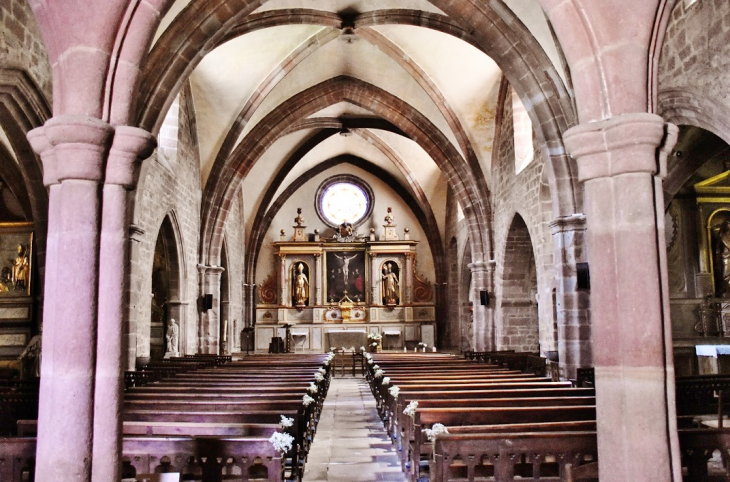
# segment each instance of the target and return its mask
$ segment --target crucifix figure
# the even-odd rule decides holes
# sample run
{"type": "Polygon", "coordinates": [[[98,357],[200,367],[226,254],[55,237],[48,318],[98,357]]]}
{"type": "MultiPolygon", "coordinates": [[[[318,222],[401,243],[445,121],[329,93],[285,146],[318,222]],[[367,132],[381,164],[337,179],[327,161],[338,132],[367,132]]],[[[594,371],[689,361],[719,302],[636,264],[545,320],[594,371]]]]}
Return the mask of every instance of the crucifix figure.
{"type": "Polygon", "coordinates": [[[353,259],[357,257],[357,254],[350,257],[334,254],[334,256],[341,260],[343,264],[342,269],[345,287],[348,285],[349,271],[349,262],[353,259]]]}

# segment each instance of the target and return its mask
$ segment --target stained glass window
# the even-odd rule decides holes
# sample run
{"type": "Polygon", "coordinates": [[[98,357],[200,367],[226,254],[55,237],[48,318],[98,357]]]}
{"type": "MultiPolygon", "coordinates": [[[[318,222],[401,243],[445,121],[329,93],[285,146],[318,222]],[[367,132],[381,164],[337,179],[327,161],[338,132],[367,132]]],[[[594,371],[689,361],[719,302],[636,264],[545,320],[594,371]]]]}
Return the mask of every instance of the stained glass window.
{"type": "Polygon", "coordinates": [[[336,182],[326,187],[322,192],[320,196],[319,203],[320,210],[322,214],[331,225],[338,226],[344,222],[348,222],[354,225],[360,221],[367,215],[370,202],[368,194],[358,185],[348,182],[336,182]]]}

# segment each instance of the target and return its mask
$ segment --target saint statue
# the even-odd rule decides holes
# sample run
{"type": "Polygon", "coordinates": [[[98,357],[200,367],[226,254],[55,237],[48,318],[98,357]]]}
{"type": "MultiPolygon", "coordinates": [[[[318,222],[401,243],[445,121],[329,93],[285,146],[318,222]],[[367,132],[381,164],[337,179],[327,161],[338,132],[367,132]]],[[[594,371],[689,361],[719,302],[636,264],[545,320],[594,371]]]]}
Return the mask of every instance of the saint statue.
{"type": "Polygon", "coordinates": [[[730,293],[730,220],[725,220],[721,225],[716,233],[715,253],[715,261],[714,265],[716,288],[716,296],[723,297],[730,293]]]}
{"type": "Polygon", "coordinates": [[[307,303],[309,296],[309,283],[306,275],[304,272],[304,267],[302,263],[299,263],[297,267],[297,273],[295,277],[294,284],[294,297],[296,306],[303,306],[307,303]]]}
{"type": "Polygon", "coordinates": [[[394,222],[394,218],[392,214],[392,209],[393,208],[389,207],[387,209],[387,213],[384,219],[385,222],[387,226],[392,226],[394,222]]]}
{"type": "Polygon", "coordinates": [[[29,272],[30,267],[28,257],[26,253],[26,250],[23,245],[17,245],[17,255],[14,261],[12,269],[12,278],[13,288],[17,290],[24,290],[28,288],[29,272]]]}
{"type": "Polygon", "coordinates": [[[178,340],[179,328],[174,319],[171,319],[168,328],[166,335],[166,340],[167,344],[166,349],[166,353],[175,354],[179,352],[178,347],[178,340]]]}
{"type": "Polygon", "coordinates": [[[382,291],[383,303],[387,305],[392,305],[397,304],[399,296],[399,281],[397,275],[392,270],[392,263],[389,262],[383,270],[382,283],[382,291]]]}
{"type": "Polygon", "coordinates": [[[297,208],[297,217],[293,220],[296,224],[295,228],[296,227],[302,227],[304,224],[304,220],[302,216],[302,208],[297,208]]]}

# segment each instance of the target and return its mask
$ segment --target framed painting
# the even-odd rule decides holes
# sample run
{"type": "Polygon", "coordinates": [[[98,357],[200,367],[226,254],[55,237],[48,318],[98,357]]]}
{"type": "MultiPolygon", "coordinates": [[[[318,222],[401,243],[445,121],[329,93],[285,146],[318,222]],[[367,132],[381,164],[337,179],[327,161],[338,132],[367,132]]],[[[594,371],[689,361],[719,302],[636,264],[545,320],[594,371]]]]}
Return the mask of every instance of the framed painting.
{"type": "Polygon", "coordinates": [[[31,296],[33,279],[33,223],[0,223],[0,299],[6,298],[27,297],[31,296]]]}
{"type": "Polygon", "coordinates": [[[340,251],[327,251],[326,256],[326,277],[327,301],[334,302],[340,301],[344,296],[346,291],[349,298],[354,301],[359,302],[364,302],[366,290],[365,254],[364,250],[344,250],[340,251]]]}

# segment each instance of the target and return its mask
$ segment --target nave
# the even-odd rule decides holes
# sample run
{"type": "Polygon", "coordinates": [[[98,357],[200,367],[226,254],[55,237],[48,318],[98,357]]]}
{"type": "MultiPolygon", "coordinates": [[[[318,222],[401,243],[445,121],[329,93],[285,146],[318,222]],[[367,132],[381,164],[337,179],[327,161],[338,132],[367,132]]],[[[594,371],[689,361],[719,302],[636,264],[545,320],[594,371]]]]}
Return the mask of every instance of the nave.
{"type": "MultiPolygon", "coordinates": [[[[236,361],[227,356],[194,355],[152,362],[136,372],[127,372],[122,419],[122,482],[236,481],[240,482],[381,481],[438,482],[538,480],[547,481],[598,481],[599,465],[595,392],[592,372],[586,371],[576,381],[555,381],[548,361],[534,354],[505,351],[468,353],[464,356],[444,353],[367,353],[339,350],[319,355],[292,354],[252,355],[236,361]]],[[[725,394],[730,387],[730,378],[721,375],[677,378],[679,436],[685,481],[727,480],[728,470],[722,459],[729,449],[725,394]]],[[[0,481],[15,482],[41,480],[35,474],[36,420],[17,419],[16,437],[0,438],[0,481]]],[[[32,386],[19,384],[13,398],[27,405],[34,398],[32,386]]],[[[14,400],[3,387],[4,403],[14,400]]],[[[11,416],[34,416],[20,411],[11,416]]]]}
{"type": "Polygon", "coordinates": [[[375,401],[364,379],[359,374],[354,377],[345,375],[333,378],[321,414],[316,438],[312,444],[303,478],[304,482],[404,482],[408,479],[401,472],[400,462],[378,416],[375,401]]]}

